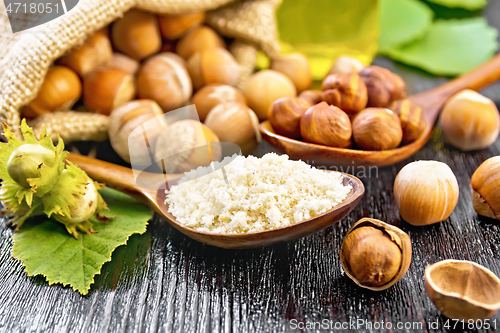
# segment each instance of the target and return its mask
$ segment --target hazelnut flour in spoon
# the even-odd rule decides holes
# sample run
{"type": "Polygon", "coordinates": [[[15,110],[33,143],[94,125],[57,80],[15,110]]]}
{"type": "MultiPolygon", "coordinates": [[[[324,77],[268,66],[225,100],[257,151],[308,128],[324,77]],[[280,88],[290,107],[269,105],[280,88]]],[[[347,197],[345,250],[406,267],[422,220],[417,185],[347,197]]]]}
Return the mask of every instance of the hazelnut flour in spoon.
{"type": "MultiPolygon", "coordinates": [[[[258,232],[286,227],[315,217],[329,210],[342,202],[352,192],[352,186],[344,183],[342,174],[317,169],[301,161],[290,161],[288,156],[269,153],[260,158],[239,156],[235,158],[222,169],[216,166],[214,173],[211,167],[201,167],[186,173],[179,183],[166,192],[166,203],[169,207],[169,211],[179,223],[189,228],[204,232],[227,234],[258,232]]],[[[228,160],[220,162],[224,164],[228,160]]]]}

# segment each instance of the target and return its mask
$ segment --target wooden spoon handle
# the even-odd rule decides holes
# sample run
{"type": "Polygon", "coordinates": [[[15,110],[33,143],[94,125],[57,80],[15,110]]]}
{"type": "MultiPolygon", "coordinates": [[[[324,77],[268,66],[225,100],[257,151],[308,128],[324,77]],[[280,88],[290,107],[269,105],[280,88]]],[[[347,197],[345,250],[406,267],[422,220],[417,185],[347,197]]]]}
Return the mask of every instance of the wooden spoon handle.
{"type": "Polygon", "coordinates": [[[131,193],[138,194],[142,192],[140,187],[138,187],[135,181],[132,169],[121,166],[100,160],[91,158],[77,154],[69,153],[67,160],[75,164],[82,169],[93,179],[98,182],[104,183],[108,186],[121,191],[131,194],[131,193]]]}
{"type": "Polygon", "coordinates": [[[479,90],[499,80],[500,80],[500,53],[490,60],[477,68],[467,73],[436,88],[411,96],[410,99],[414,102],[422,107],[430,123],[433,124],[437,118],[439,112],[447,99],[461,90],[466,89],[479,90]]]}

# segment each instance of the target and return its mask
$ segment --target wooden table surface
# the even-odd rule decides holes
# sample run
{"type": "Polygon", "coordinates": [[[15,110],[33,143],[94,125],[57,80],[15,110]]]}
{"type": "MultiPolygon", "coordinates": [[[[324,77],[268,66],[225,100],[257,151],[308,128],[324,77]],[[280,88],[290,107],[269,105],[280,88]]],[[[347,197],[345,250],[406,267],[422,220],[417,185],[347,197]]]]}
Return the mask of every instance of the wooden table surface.
{"type": "MultiPolygon", "coordinates": [[[[445,331],[446,318],[441,315],[428,298],[424,288],[424,270],[427,265],[449,258],[472,260],[487,267],[500,277],[500,229],[497,221],[478,216],[473,209],[469,184],[472,173],[487,158],[500,154],[500,139],[486,151],[463,153],[444,144],[439,130],[435,130],[432,140],[411,159],[397,165],[381,169],[362,179],[366,187],[366,193],[361,203],[350,215],[331,227],[308,237],[270,247],[248,250],[225,250],[207,246],[187,238],[157,217],[152,220],[146,234],[133,236],[126,247],[117,248],[110,263],[106,263],[88,295],[82,296],[67,287],[49,286],[43,277],[27,277],[21,262],[11,257],[11,229],[0,226],[0,332],[214,332],[274,332],[293,331],[300,324],[309,325],[322,323],[334,328],[343,323],[366,321],[373,329],[364,324],[354,329],[352,325],[340,331],[377,331],[377,325],[391,323],[394,331],[445,331]],[[386,291],[374,292],[358,288],[342,271],[339,259],[339,248],[349,227],[362,217],[373,217],[397,225],[410,235],[413,249],[410,269],[401,281],[386,291]],[[449,219],[441,223],[425,227],[414,227],[402,221],[394,204],[393,183],[396,173],[412,160],[437,160],[447,163],[457,176],[460,186],[460,198],[457,206],[449,219]],[[403,329],[397,329],[398,322],[403,324],[403,329]]],[[[374,63],[387,67],[401,75],[406,82],[410,93],[423,91],[447,81],[381,58],[374,63]]],[[[485,13],[492,25],[500,29],[500,2],[492,0],[485,13]]],[[[500,83],[482,92],[500,104],[500,83]]],[[[261,155],[273,149],[264,142],[255,153],[261,155]]],[[[500,315],[496,313],[491,322],[500,332],[500,315]]],[[[108,148],[105,144],[98,153],[104,157],[108,148]]]]}

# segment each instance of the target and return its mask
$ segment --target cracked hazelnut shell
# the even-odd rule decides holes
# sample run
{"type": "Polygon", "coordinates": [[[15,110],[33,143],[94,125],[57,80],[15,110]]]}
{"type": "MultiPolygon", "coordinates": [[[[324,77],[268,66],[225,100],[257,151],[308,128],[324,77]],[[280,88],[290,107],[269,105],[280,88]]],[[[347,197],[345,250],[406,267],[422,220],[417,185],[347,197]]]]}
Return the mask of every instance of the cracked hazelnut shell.
{"type": "Polygon", "coordinates": [[[340,258],[342,266],[346,274],[358,285],[364,288],[376,291],[384,290],[390,287],[399,281],[405,274],[410,266],[412,250],[409,236],[404,232],[396,227],[379,220],[370,218],[363,218],[356,223],[348,232],[343,242],[340,252],[340,258]]]}
{"type": "Polygon", "coordinates": [[[486,268],[476,263],[470,261],[449,259],[441,261],[426,267],[425,272],[425,288],[428,295],[439,311],[445,316],[451,319],[462,320],[483,320],[489,318],[500,309],[500,279],[492,272],[486,268]]]}

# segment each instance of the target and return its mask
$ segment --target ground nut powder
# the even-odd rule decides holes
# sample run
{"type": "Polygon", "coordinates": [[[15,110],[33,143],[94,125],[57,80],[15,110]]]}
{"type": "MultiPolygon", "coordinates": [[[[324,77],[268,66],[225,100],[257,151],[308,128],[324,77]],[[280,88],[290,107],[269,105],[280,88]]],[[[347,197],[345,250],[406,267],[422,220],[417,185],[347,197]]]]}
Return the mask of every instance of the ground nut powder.
{"type": "Polygon", "coordinates": [[[179,185],[173,186],[167,193],[166,201],[169,205],[169,211],[179,222],[192,229],[217,233],[240,233],[255,232],[274,229],[291,225],[316,216],[329,210],[343,201],[353,188],[349,185],[343,185],[343,176],[338,173],[319,170],[301,161],[290,161],[288,156],[269,153],[261,158],[238,156],[224,167],[227,183],[221,168],[213,173],[211,167],[201,167],[187,173],[179,185]]]}

